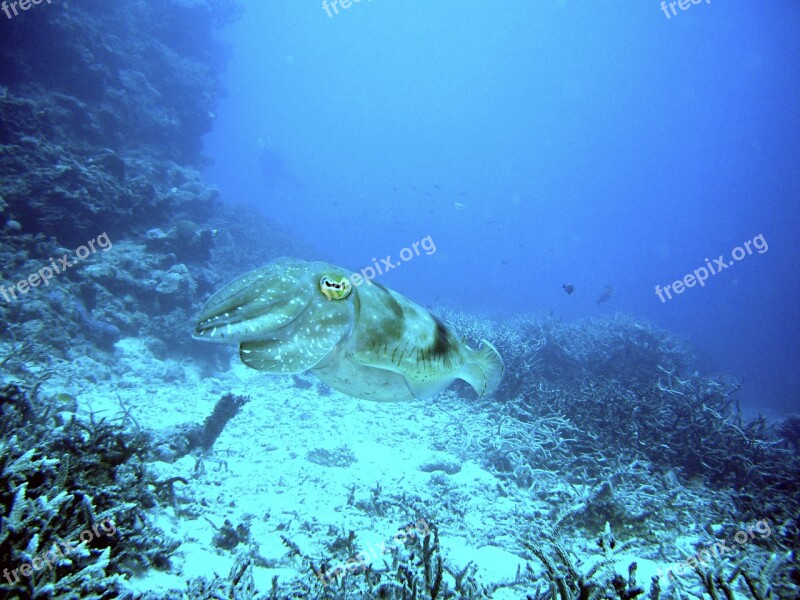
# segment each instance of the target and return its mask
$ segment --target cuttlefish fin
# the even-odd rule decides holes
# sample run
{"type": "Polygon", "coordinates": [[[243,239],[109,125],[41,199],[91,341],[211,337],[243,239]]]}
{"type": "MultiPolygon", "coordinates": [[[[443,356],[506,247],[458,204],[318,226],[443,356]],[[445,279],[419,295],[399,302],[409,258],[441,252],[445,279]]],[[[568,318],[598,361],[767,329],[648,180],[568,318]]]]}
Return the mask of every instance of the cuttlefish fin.
{"type": "Polygon", "coordinates": [[[495,390],[499,384],[504,372],[504,365],[499,353],[491,343],[482,338],[479,350],[470,350],[470,355],[465,363],[459,371],[457,376],[467,382],[477,393],[481,397],[495,390]]]}
{"type": "Polygon", "coordinates": [[[420,399],[434,397],[443,391],[456,380],[455,376],[445,380],[429,381],[417,381],[410,378],[406,378],[406,383],[414,397],[420,399]]]}

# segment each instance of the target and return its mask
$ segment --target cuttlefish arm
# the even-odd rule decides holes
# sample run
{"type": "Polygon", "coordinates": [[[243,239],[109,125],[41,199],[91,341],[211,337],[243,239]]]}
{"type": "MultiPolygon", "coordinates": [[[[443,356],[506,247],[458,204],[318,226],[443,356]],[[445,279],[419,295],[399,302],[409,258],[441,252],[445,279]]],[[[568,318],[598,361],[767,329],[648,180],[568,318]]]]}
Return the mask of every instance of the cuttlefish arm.
{"type": "Polygon", "coordinates": [[[224,287],[210,298],[199,315],[194,337],[203,340],[240,344],[240,356],[243,362],[252,368],[272,373],[289,374],[302,372],[312,368],[328,355],[351,330],[353,315],[353,302],[332,302],[321,283],[330,286],[329,295],[345,292],[335,286],[343,286],[347,273],[326,263],[317,263],[288,258],[282,258],[239,277],[224,287]]]}

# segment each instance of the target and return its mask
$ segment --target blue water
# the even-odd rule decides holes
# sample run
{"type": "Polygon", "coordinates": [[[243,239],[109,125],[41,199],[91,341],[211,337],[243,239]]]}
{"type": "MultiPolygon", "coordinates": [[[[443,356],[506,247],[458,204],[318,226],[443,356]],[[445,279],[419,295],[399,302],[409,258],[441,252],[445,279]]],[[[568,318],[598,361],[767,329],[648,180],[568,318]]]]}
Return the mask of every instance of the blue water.
{"type": "Polygon", "coordinates": [[[800,173],[800,6],[795,2],[702,2],[665,14],[657,1],[615,3],[503,1],[487,2],[364,0],[329,16],[319,3],[246,1],[246,15],[226,32],[232,51],[225,81],[229,96],[221,103],[204,151],[215,162],[206,172],[228,203],[253,203],[312,243],[322,259],[356,270],[389,256],[398,263],[400,250],[430,235],[436,252],[423,252],[381,276],[379,280],[422,304],[448,304],[505,318],[526,311],[552,312],[568,321],[622,310],[689,338],[701,355],[699,365],[743,379],[742,406],[750,413],[796,411],[800,388],[797,363],[800,334],[799,223],[800,173]],[[721,256],[730,263],[732,250],[747,241],[752,251],[724,270],[662,302],[655,292],[721,256]],[[608,284],[617,288],[612,298],[599,306],[595,301],[608,284]],[[572,296],[561,290],[564,283],[575,285],[572,296]]]}

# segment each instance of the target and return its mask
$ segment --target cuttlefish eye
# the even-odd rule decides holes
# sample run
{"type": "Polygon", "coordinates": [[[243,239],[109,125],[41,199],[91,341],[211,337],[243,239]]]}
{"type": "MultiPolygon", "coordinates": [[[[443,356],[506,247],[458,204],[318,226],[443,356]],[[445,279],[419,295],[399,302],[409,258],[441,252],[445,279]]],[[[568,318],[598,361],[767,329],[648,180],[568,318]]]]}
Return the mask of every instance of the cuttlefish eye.
{"type": "Polygon", "coordinates": [[[346,298],[350,293],[352,289],[352,283],[345,277],[335,278],[324,276],[320,280],[320,289],[325,296],[330,300],[341,300],[346,298]]]}

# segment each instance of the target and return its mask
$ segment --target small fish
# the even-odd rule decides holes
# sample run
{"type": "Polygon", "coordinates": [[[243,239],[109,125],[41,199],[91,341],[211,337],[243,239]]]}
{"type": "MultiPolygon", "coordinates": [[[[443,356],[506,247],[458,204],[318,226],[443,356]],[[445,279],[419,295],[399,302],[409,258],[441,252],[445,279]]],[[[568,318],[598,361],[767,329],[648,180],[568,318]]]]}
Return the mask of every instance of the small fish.
{"type": "Polygon", "coordinates": [[[570,284],[565,284],[561,286],[565,291],[567,295],[571,295],[574,291],[574,286],[570,284]]]}
{"type": "Polygon", "coordinates": [[[438,190],[441,190],[441,188],[438,184],[434,184],[434,188],[438,190]]]}
{"type": "Polygon", "coordinates": [[[597,300],[596,303],[599,305],[605,302],[611,298],[615,294],[616,288],[611,285],[607,285],[605,289],[597,300]]]}

